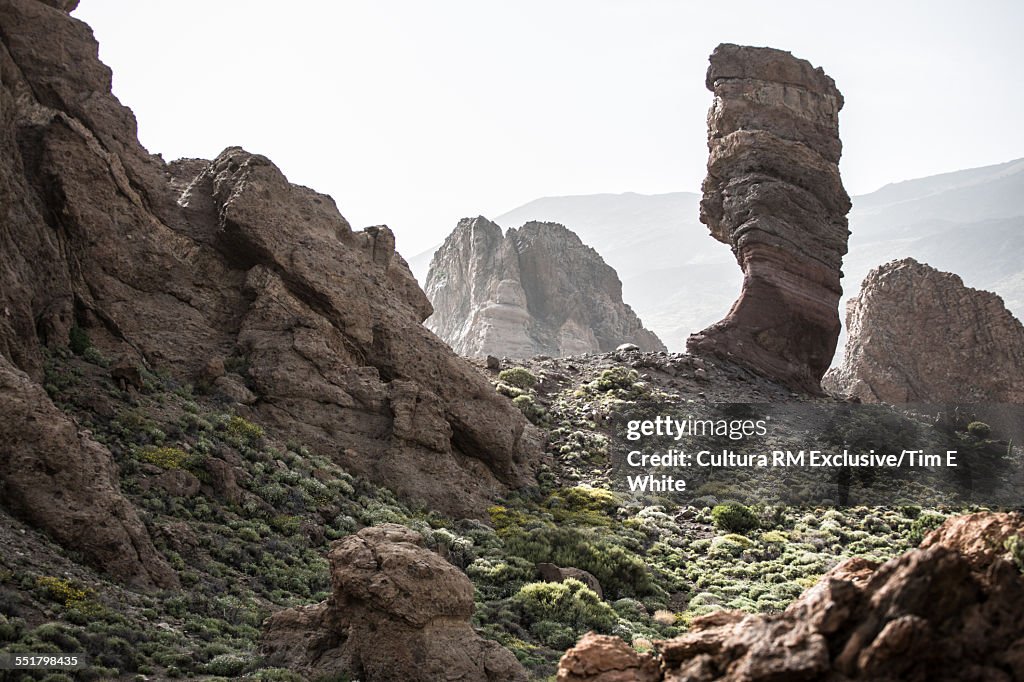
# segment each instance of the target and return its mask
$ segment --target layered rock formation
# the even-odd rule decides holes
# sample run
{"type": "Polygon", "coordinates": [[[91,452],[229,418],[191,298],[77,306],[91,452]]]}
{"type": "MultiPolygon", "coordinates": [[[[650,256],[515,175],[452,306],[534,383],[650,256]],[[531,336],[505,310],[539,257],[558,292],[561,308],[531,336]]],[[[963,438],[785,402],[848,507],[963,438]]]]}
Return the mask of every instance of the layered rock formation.
{"type": "Polygon", "coordinates": [[[562,356],[611,351],[624,342],[633,342],[645,350],[662,350],[666,348],[653,333],[645,329],[633,310],[623,302],[621,284],[614,270],[591,248],[587,246],[569,229],[554,223],[531,222],[504,234],[498,225],[482,217],[462,220],[433,257],[425,287],[435,311],[426,324],[459,354],[469,356],[501,355],[520,358],[541,355],[562,356]]]}
{"type": "Polygon", "coordinates": [[[422,547],[419,534],[403,526],[388,524],[363,530],[336,543],[329,554],[333,594],[321,604],[278,612],[265,622],[261,648],[270,665],[284,666],[317,679],[329,677],[375,681],[407,680],[414,682],[445,680],[472,682],[513,682],[526,679],[526,673],[509,650],[476,634],[468,624],[474,605],[472,583],[463,573],[436,554],[422,547]]]}
{"type": "Polygon", "coordinates": [[[711,55],[706,85],[716,95],[708,117],[708,174],[704,181],[700,217],[715,238],[730,245],[744,273],[743,289],[726,318],[689,338],[686,348],[695,353],[708,353],[743,364],[801,391],[821,393],[819,382],[832,361],[840,331],[838,311],[842,258],[847,249],[849,200],[838,173],[841,145],[838,134],[838,114],[844,102],[833,81],[820,69],[781,50],[722,44],[711,55]]]}
{"type": "Polygon", "coordinates": [[[561,659],[557,680],[561,682],[628,682],[740,680],[969,680],[1003,681],[1024,680],[1024,636],[1019,625],[1024,619],[1024,576],[1007,543],[1024,542],[1024,514],[981,513],[949,519],[916,549],[880,565],[861,558],[849,559],[832,570],[780,615],[755,615],[738,612],[717,612],[694,620],[688,633],[671,640],[655,642],[655,655],[637,655],[611,638],[587,636],[561,659]]]}
{"type": "Polygon", "coordinates": [[[109,451],[63,420],[41,389],[46,353],[68,345],[72,331],[121,364],[156,368],[183,382],[209,384],[244,414],[405,495],[456,515],[481,514],[491,496],[532,481],[531,467],[540,454],[539,435],[507,400],[495,394],[490,384],[421,325],[432,310],[384,226],[354,232],[329,197],[290,183],[268,159],[232,147],[212,161],[191,159],[167,164],[140,147],[134,116],[111,95],[111,73],[100,61],[90,28],[63,12],[73,3],[6,0],[0,4],[0,207],[0,354],[3,358],[0,391],[15,433],[34,433],[47,448],[16,448],[4,437],[0,503],[121,577],[141,583],[166,584],[166,569],[155,557],[142,524],[120,496],[109,451]],[[209,367],[230,368],[226,376],[210,377],[209,367]],[[24,471],[45,472],[46,485],[24,471]]]}
{"type": "Polygon", "coordinates": [[[940,271],[909,258],[885,264],[869,272],[857,297],[848,300],[846,320],[848,335],[843,364],[829,372],[823,384],[828,390],[869,402],[908,403],[1024,403],[1024,327],[1005,307],[1002,299],[996,294],[967,287],[957,275],[940,271]]]}

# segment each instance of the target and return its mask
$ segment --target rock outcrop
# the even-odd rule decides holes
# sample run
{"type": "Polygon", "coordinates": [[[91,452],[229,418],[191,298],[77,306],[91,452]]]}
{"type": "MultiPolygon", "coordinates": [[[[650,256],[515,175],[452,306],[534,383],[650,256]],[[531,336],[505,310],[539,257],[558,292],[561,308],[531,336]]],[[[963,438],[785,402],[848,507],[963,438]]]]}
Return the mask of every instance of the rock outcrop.
{"type": "Polygon", "coordinates": [[[833,80],[820,69],[781,50],[722,44],[711,55],[706,84],[716,97],[708,115],[708,174],[704,181],[700,217],[715,238],[730,245],[744,274],[743,289],[726,318],[689,338],[686,346],[691,352],[712,354],[747,366],[796,389],[814,394],[821,393],[820,381],[832,361],[840,331],[838,308],[842,259],[847,250],[848,233],[846,215],[851,205],[838,173],[841,145],[838,133],[838,115],[844,101],[833,80]]]}
{"type": "Polygon", "coordinates": [[[869,402],[946,404],[957,403],[1024,403],[1024,326],[1008,311],[999,295],[965,286],[958,275],[942,272],[910,258],[885,263],[868,274],[857,297],[848,300],[846,318],[848,337],[842,365],[830,371],[822,383],[829,391],[869,402]]]}
{"type": "Polygon", "coordinates": [[[402,526],[387,524],[360,531],[335,543],[329,555],[333,593],[324,603],[278,612],[265,622],[261,648],[270,665],[284,666],[313,678],[338,677],[374,681],[406,680],[410,682],[445,680],[472,682],[513,682],[526,679],[525,671],[510,652],[494,642],[482,638],[468,625],[473,606],[473,585],[463,573],[436,554],[422,547],[420,534],[402,526]]]}
{"type": "Polygon", "coordinates": [[[426,324],[461,355],[482,357],[488,354],[521,358],[539,355],[562,356],[611,351],[624,342],[631,342],[649,351],[666,349],[656,335],[645,328],[631,308],[623,302],[621,284],[613,268],[607,265],[596,251],[582,243],[577,235],[560,224],[532,222],[503,234],[500,226],[482,217],[462,220],[434,255],[427,278],[426,291],[435,311],[426,324]]]}
{"type": "Polygon", "coordinates": [[[702,682],[717,680],[967,680],[1006,681],[1024,680],[1024,636],[1019,625],[1024,619],[1024,581],[1018,561],[1006,547],[1009,539],[1024,543],[1024,514],[987,512],[951,518],[924,540],[920,547],[880,565],[861,558],[849,559],[828,573],[780,615],[755,615],[738,612],[717,612],[695,619],[686,635],[655,643],[656,661],[629,653],[609,642],[585,638],[562,658],[557,679],[564,682],[590,682],[683,680],[702,682]],[[609,651],[617,651],[616,666],[609,663],[609,651]]]}
{"type": "Polygon", "coordinates": [[[481,515],[492,495],[529,483],[541,449],[537,430],[481,376],[421,325],[432,310],[384,226],[353,231],[329,197],[290,183],[269,160],[233,146],[211,161],[189,159],[167,164],[138,144],[134,115],[111,94],[111,72],[97,59],[98,48],[89,27],[64,12],[75,3],[5,0],[0,5],[0,253],[0,354],[3,358],[2,402],[18,417],[51,419],[51,427],[32,426],[51,448],[4,449],[0,504],[119,576],[138,583],[166,584],[166,570],[154,556],[143,526],[119,494],[109,453],[63,420],[42,389],[46,353],[68,345],[72,331],[108,357],[163,371],[182,383],[209,384],[278,436],[297,440],[403,495],[456,515],[481,515]],[[45,471],[46,486],[18,471],[45,471]],[[232,369],[211,382],[208,367],[232,369]],[[90,480],[75,490],[73,481],[90,480]]]}

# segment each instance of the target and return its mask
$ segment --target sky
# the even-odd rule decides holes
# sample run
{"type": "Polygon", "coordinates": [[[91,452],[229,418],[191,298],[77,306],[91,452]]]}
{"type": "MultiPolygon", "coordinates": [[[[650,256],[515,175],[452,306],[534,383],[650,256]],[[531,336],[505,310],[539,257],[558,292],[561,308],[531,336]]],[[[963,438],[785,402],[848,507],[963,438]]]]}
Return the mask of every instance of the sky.
{"type": "Polygon", "coordinates": [[[840,121],[844,150],[840,171],[850,194],[866,193],[892,182],[1024,157],[1024,95],[1019,70],[1024,61],[1024,4],[1016,0],[847,2],[636,0],[305,0],[84,0],[72,15],[90,24],[100,43],[100,58],[114,70],[114,94],[135,112],[143,145],[168,160],[184,157],[212,158],[232,144],[270,157],[292,181],[331,195],[354,228],[387,223],[396,233],[399,250],[408,258],[440,242],[462,216],[496,216],[539,197],[594,193],[699,191],[706,164],[706,114],[712,97],[703,84],[709,54],[719,42],[779,47],[826,69],[846,98],[840,121]]]}

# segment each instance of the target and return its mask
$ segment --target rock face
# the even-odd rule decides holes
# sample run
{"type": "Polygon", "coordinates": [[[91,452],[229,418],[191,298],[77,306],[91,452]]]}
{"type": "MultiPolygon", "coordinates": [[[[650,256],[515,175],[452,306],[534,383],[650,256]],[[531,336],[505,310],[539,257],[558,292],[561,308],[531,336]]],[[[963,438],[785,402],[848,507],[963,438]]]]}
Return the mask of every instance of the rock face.
{"type": "Polygon", "coordinates": [[[46,531],[60,543],[80,549],[93,564],[102,566],[111,574],[137,587],[172,587],[178,585],[177,577],[154,547],[144,525],[131,505],[120,493],[114,461],[110,452],[56,408],[42,388],[0,354],[0,470],[0,501],[7,510],[46,531]],[[88,542],[82,543],[83,528],[89,530],[88,542]]]}
{"type": "Polygon", "coordinates": [[[350,470],[454,515],[481,515],[491,495],[529,483],[540,448],[538,434],[515,407],[420,324],[432,311],[385,226],[353,231],[329,197],[292,184],[268,159],[231,147],[212,161],[189,159],[167,164],[140,147],[133,114],[111,95],[111,73],[99,60],[91,29],[63,11],[75,3],[4,0],[0,5],[0,189],[0,342],[3,402],[18,415],[48,415],[52,428],[34,427],[56,450],[28,449],[17,452],[18,466],[45,471],[54,484],[40,485],[14,470],[8,449],[0,469],[1,504],[125,579],[162,585],[166,570],[153,556],[144,528],[112,484],[110,454],[62,420],[41,389],[46,350],[68,345],[72,329],[108,357],[163,370],[185,383],[210,384],[209,367],[232,369],[212,382],[213,391],[223,390],[245,416],[334,458],[350,470]],[[84,489],[66,488],[65,479],[96,475],[84,489]],[[84,513],[88,506],[111,511],[107,520],[84,513]]]}
{"type": "Polygon", "coordinates": [[[844,102],[833,81],[820,69],[781,50],[722,44],[711,55],[706,84],[716,97],[708,115],[708,174],[704,181],[700,217],[717,240],[730,244],[744,275],[742,292],[725,319],[690,337],[686,346],[691,352],[712,354],[750,367],[799,390],[820,394],[820,381],[832,361],[840,331],[838,311],[842,258],[847,250],[848,233],[846,215],[851,205],[838,173],[841,145],[838,134],[838,114],[844,102]]]}
{"type": "Polygon", "coordinates": [[[340,677],[372,681],[407,680],[411,682],[432,682],[436,680],[513,682],[526,679],[526,673],[512,654],[494,642],[482,639],[468,624],[473,608],[473,585],[463,573],[436,554],[422,547],[419,534],[402,526],[388,524],[363,530],[335,543],[329,555],[333,593],[329,599],[317,605],[278,612],[265,622],[261,648],[270,665],[285,666],[313,678],[340,677]]]}
{"type": "Polygon", "coordinates": [[[1019,625],[1024,617],[1024,577],[1003,546],[1008,538],[1024,536],[1024,514],[987,512],[949,519],[916,549],[880,565],[859,558],[849,559],[832,570],[781,614],[770,616],[721,611],[694,620],[689,632],[672,640],[656,642],[658,673],[651,673],[652,662],[643,657],[618,656],[619,665],[602,664],[613,644],[584,639],[560,662],[558,680],[577,682],[684,680],[695,682],[718,680],[951,680],[1024,681],[1024,634],[1019,625]]]}
{"type": "Polygon", "coordinates": [[[865,402],[910,403],[1024,403],[1024,327],[1005,307],[999,295],[966,287],[957,275],[940,271],[909,258],[890,262],[869,272],[857,297],[848,300],[846,317],[848,336],[843,365],[830,371],[822,385],[834,392],[855,397],[865,402]]]}
{"type": "Polygon", "coordinates": [[[435,311],[426,324],[461,355],[482,357],[488,354],[521,358],[539,355],[562,356],[611,351],[624,342],[632,342],[649,351],[666,349],[659,339],[644,327],[632,309],[622,301],[621,281],[595,250],[583,244],[574,233],[560,224],[532,222],[503,234],[500,226],[482,217],[462,220],[432,259],[425,289],[435,311]]]}

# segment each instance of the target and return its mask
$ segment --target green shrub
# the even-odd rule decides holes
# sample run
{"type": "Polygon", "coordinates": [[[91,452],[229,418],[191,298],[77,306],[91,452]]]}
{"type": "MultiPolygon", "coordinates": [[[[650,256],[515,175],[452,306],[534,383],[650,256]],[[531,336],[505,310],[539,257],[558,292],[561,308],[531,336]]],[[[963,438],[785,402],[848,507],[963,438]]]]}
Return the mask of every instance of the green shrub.
{"type": "Polygon", "coordinates": [[[544,415],[544,410],[536,403],[531,395],[524,394],[516,397],[512,400],[513,403],[532,424],[538,424],[544,415]]]}
{"type": "Polygon", "coordinates": [[[945,518],[943,515],[932,512],[923,513],[911,523],[911,527],[907,537],[909,544],[913,547],[918,546],[923,540],[925,536],[944,522],[945,518]]]}
{"type": "Polygon", "coordinates": [[[618,389],[627,390],[632,388],[634,383],[639,380],[639,373],[635,370],[620,366],[615,366],[602,372],[596,379],[587,384],[587,387],[599,392],[605,392],[618,389]]]}
{"type": "Polygon", "coordinates": [[[559,566],[580,568],[589,572],[597,578],[607,596],[611,597],[640,596],[651,594],[655,589],[643,559],[634,552],[624,548],[618,536],[602,537],[601,528],[587,529],[566,524],[558,526],[547,525],[526,529],[516,526],[508,526],[498,532],[504,540],[506,551],[535,563],[542,562],[553,563],[559,566]]]}
{"type": "Polygon", "coordinates": [[[1011,559],[1020,571],[1024,574],[1024,536],[1018,534],[1008,537],[1004,542],[1004,548],[1009,554],[1011,559]]]}
{"type": "Polygon", "coordinates": [[[69,349],[76,355],[82,356],[91,346],[91,341],[83,328],[76,326],[71,327],[69,334],[69,349]]]}
{"type": "Polygon", "coordinates": [[[249,659],[237,654],[223,654],[215,656],[205,667],[205,671],[209,674],[232,677],[236,677],[242,673],[249,663],[249,659]]]}
{"type": "Polygon", "coordinates": [[[754,513],[747,507],[738,503],[727,503],[714,506],[712,510],[712,519],[716,528],[732,533],[745,533],[758,528],[759,522],[754,513]]]}
{"type": "Polygon", "coordinates": [[[991,429],[989,425],[980,421],[974,421],[967,425],[967,429],[968,433],[978,439],[986,439],[991,433],[991,429]]]}
{"type": "Polygon", "coordinates": [[[608,633],[616,625],[617,617],[613,609],[580,581],[571,578],[559,583],[549,582],[530,583],[523,586],[513,598],[513,602],[520,610],[527,622],[532,624],[544,621],[550,621],[567,626],[581,634],[589,630],[608,633]]]}
{"type": "Polygon", "coordinates": [[[571,626],[545,620],[534,623],[530,626],[530,632],[540,641],[544,644],[556,650],[564,650],[570,648],[575,645],[577,638],[575,631],[571,626]]]}
{"type": "Polygon", "coordinates": [[[189,454],[180,448],[168,446],[163,446],[159,447],[151,446],[138,451],[136,454],[137,459],[160,467],[166,469],[181,469],[190,458],[189,454]]]}
{"type": "Polygon", "coordinates": [[[521,389],[529,389],[535,386],[537,382],[536,377],[526,369],[521,367],[515,367],[510,369],[502,370],[497,377],[501,381],[521,389]]]}
{"type": "Polygon", "coordinates": [[[237,415],[233,415],[227,421],[224,426],[225,431],[229,437],[238,441],[251,445],[264,436],[264,430],[260,426],[249,421],[237,415]]]}

